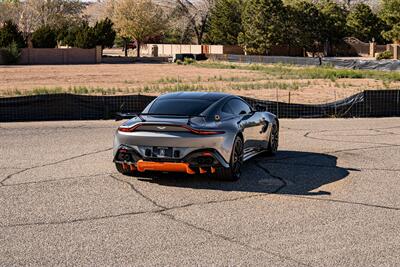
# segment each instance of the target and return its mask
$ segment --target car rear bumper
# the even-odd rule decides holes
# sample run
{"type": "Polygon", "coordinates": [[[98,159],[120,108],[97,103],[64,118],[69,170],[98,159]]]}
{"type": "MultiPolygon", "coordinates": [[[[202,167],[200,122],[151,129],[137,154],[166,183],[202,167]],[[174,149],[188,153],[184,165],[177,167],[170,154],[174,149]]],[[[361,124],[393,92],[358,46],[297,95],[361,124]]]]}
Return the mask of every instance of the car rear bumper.
{"type": "Polygon", "coordinates": [[[207,151],[213,154],[213,155],[221,165],[226,167],[229,166],[230,157],[234,138],[228,134],[208,135],[196,135],[191,133],[181,132],[170,133],[166,132],[131,132],[127,133],[118,131],[115,136],[114,145],[114,160],[118,153],[118,150],[122,147],[126,147],[131,150],[133,150],[138,159],[136,161],[140,159],[147,161],[153,160],[155,157],[157,162],[161,161],[172,162],[183,162],[187,161],[188,157],[194,153],[207,151]],[[173,149],[172,155],[165,157],[157,157],[148,151],[151,151],[157,147],[173,149]]]}

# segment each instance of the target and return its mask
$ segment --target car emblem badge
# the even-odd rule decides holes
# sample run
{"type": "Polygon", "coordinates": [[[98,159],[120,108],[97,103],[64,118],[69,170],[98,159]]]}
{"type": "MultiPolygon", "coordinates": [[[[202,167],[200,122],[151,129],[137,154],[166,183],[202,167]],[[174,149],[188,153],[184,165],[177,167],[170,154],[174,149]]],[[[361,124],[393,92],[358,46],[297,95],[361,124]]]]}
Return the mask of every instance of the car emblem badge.
{"type": "Polygon", "coordinates": [[[162,130],[166,129],[166,127],[162,126],[158,126],[156,127],[160,130],[162,130]]]}

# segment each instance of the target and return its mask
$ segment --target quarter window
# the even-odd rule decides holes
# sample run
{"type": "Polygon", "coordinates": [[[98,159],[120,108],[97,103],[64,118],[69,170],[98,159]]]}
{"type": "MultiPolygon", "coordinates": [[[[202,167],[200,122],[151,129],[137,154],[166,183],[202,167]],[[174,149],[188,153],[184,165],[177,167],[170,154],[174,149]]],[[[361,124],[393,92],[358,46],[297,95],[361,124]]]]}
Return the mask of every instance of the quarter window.
{"type": "Polygon", "coordinates": [[[247,104],[241,100],[237,99],[233,99],[228,102],[229,106],[233,113],[233,114],[237,115],[248,114],[251,112],[251,109],[248,104],[247,104]]]}
{"type": "Polygon", "coordinates": [[[222,112],[229,114],[235,114],[231,108],[230,105],[230,101],[229,101],[226,103],[225,104],[222,109],[222,112]]]}

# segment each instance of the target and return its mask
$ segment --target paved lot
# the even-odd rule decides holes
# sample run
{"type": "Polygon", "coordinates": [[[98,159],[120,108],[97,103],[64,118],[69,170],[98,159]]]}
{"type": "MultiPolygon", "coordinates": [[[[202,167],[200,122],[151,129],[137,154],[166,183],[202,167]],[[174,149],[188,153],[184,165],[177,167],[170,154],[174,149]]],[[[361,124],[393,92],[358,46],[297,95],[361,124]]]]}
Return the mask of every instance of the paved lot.
{"type": "Polygon", "coordinates": [[[151,178],[123,177],[115,171],[111,159],[112,136],[118,123],[109,121],[97,122],[59,122],[0,124],[0,266],[19,265],[207,265],[320,266],[400,266],[400,118],[372,119],[282,120],[281,150],[275,158],[260,157],[244,165],[244,177],[238,183],[225,183],[203,178],[171,175],[151,178]]]}

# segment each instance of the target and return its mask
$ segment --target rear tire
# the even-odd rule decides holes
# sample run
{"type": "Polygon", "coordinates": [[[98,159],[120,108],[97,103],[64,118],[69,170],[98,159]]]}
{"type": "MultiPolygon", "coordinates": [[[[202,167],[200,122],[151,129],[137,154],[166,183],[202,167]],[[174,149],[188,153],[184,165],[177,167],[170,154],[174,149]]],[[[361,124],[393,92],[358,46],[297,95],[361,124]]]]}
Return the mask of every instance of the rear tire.
{"type": "Polygon", "coordinates": [[[240,179],[241,173],[241,166],[243,162],[243,141],[240,137],[236,137],[234,143],[234,144],[231,155],[230,163],[228,168],[222,167],[221,167],[216,170],[216,174],[215,174],[218,180],[219,179],[225,181],[236,181],[240,179]]]}
{"type": "Polygon", "coordinates": [[[268,143],[267,150],[267,154],[273,156],[271,155],[275,155],[278,149],[279,141],[279,127],[277,123],[275,122],[272,126],[270,137],[268,143]]]}

